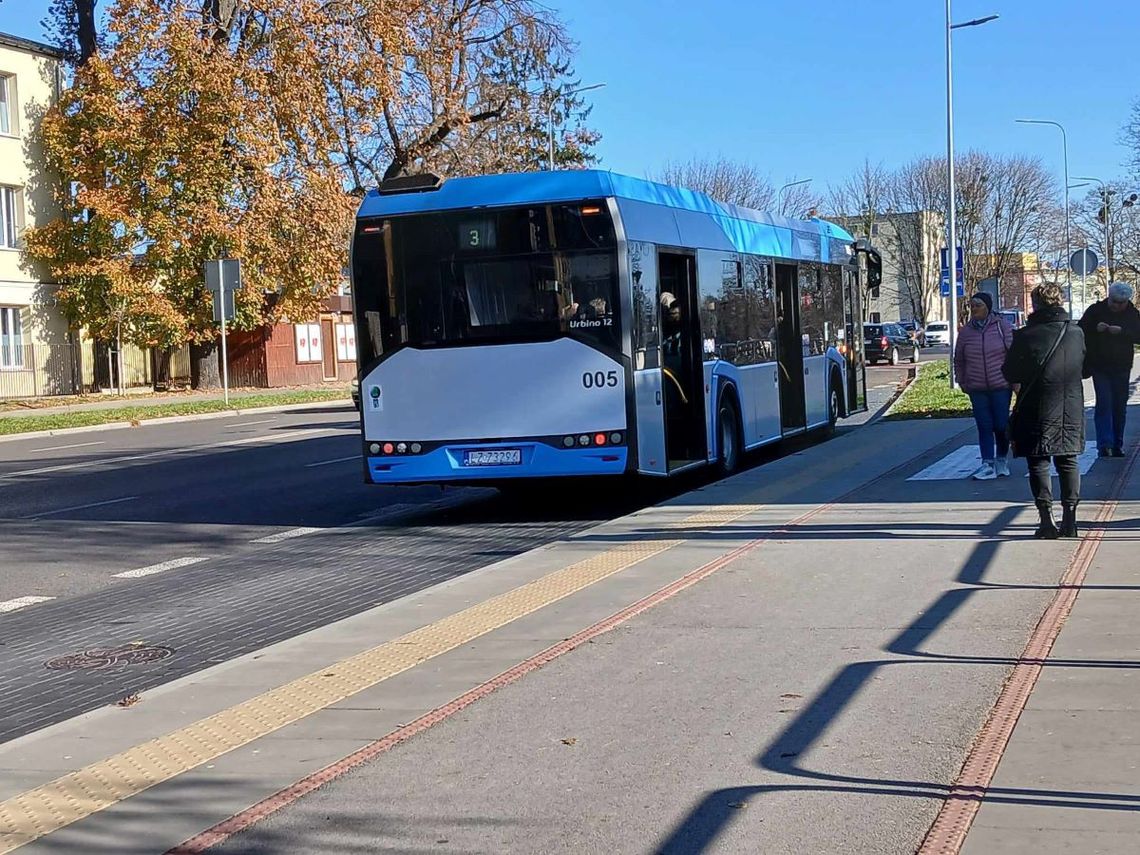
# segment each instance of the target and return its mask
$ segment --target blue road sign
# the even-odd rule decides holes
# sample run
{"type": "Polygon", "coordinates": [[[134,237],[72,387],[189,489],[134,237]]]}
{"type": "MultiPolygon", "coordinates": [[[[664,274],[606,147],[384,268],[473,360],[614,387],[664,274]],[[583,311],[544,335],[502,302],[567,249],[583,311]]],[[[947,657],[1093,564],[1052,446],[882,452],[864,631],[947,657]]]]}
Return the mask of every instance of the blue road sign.
{"type": "MultiPolygon", "coordinates": [[[[940,289],[941,296],[945,298],[950,296],[950,274],[947,248],[943,247],[940,251],[941,272],[940,289]]],[[[958,297],[964,297],[964,259],[962,246],[957,246],[956,251],[956,289],[958,297]]]]}

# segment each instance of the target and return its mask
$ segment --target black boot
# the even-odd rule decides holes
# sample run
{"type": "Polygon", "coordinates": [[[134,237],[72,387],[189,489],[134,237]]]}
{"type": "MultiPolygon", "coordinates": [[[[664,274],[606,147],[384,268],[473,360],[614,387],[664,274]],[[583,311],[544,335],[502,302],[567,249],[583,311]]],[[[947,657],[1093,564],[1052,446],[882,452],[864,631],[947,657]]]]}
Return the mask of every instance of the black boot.
{"type": "Polygon", "coordinates": [[[1075,538],[1079,537],[1077,522],[1076,504],[1064,504],[1062,520],[1059,532],[1059,536],[1065,538],[1075,538]]]}
{"type": "Polygon", "coordinates": [[[1052,504],[1045,502],[1038,502],[1037,507],[1040,518],[1040,523],[1033,537],[1040,539],[1058,539],[1061,535],[1053,518],[1052,509],[1052,504]]]}

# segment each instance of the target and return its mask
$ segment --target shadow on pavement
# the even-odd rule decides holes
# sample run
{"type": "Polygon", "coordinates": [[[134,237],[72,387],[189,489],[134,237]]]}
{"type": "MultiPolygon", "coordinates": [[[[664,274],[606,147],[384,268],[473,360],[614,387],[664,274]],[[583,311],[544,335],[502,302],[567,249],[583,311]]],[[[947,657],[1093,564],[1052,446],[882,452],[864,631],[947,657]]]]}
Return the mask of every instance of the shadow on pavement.
{"type": "MultiPolygon", "coordinates": [[[[909,797],[940,802],[954,792],[956,798],[996,803],[1131,812],[1140,811],[1140,793],[1114,793],[992,787],[967,793],[940,782],[852,776],[816,771],[799,765],[796,759],[817,745],[833,722],[841,716],[857,696],[885,669],[920,666],[929,662],[992,665],[1008,670],[1018,658],[965,656],[929,653],[921,648],[931,636],[974,598],[993,590],[1059,589],[1060,585],[1038,586],[987,583],[985,574],[994,567],[998,547],[1021,508],[1007,508],[997,513],[988,524],[971,536],[978,541],[955,580],[961,587],[942,592],[916,619],[883,648],[885,652],[910,659],[880,659],[845,665],[753,762],[760,768],[801,780],[821,782],[814,784],[794,783],[723,788],[707,793],[655,851],[672,855],[694,855],[712,850],[716,840],[742,805],[768,794],[822,792],[909,797]]],[[[1140,661],[1050,659],[1037,663],[1046,668],[1074,667],[1137,669],[1140,661]]],[[[1108,531],[1135,530],[1135,519],[1105,526],[1108,531]]],[[[873,528],[857,526],[854,536],[867,535],[873,528]]],[[[1102,586],[1108,589],[1135,590],[1126,586],[1102,586]]]]}

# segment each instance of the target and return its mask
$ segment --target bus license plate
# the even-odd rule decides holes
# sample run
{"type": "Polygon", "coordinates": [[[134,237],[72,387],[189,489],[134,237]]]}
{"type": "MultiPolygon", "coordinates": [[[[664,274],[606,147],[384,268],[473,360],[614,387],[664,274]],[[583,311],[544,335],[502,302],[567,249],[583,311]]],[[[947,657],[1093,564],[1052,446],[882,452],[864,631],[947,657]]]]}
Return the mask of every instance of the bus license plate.
{"type": "Polygon", "coordinates": [[[493,450],[466,451],[464,457],[464,466],[472,466],[521,465],[521,449],[498,449],[493,450]]]}

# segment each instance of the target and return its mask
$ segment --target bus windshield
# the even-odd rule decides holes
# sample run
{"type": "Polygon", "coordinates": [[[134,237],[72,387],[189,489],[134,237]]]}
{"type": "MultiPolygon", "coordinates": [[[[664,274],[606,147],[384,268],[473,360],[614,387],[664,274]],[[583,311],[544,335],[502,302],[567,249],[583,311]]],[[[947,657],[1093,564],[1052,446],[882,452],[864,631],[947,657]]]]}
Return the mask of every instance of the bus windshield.
{"type": "Polygon", "coordinates": [[[606,207],[598,202],[528,208],[430,213],[359,222],[353,250],[353,287],[363,364],[401,346],[431,347],[542,341],[568,335],[612,353],[620,348],[617,259],[613,227],[606,207]]]}

